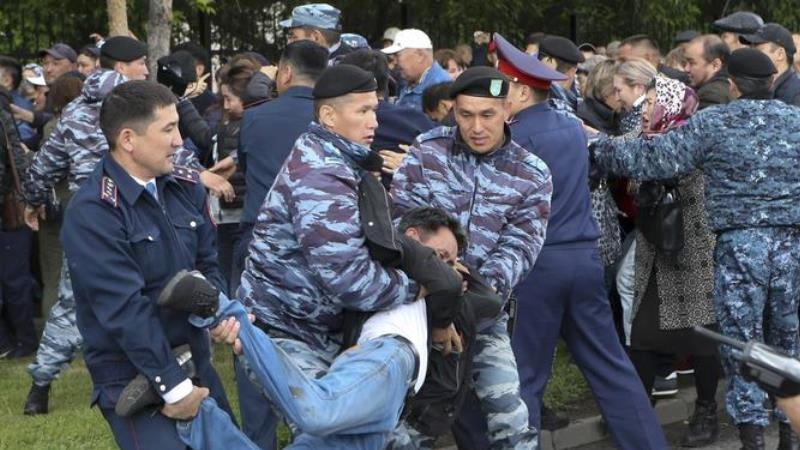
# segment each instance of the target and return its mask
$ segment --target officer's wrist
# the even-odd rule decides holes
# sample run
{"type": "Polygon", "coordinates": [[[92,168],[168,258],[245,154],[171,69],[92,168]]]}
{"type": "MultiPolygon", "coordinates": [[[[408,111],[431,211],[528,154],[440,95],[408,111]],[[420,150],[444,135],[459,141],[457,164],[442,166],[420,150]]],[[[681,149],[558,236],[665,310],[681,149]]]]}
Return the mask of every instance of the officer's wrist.
{"type": "Polygon", "coordinates": [[[182,400],[186,397],[192,392],[193,388],[193,384],[190,379],[186,378],[181,382],[177,385],[168,391],[162,394],[162,397],[167,404],[173,404],[178,402],[182,400]]]}

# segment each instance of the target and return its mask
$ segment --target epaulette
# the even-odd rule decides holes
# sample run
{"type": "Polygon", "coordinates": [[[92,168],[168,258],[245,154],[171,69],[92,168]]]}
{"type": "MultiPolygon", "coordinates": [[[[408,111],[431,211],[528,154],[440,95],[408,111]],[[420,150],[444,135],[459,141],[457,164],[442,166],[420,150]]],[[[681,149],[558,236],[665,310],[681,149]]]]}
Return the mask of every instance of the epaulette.
{"type": "Polygon", "coordinates": [[[418,136],[417,139],[418,142],[424,142],[430,140],[449,137],[452,137],[454,134],[455,127],[441,126],[428,131],[418,136]]]}
{"type": "Polygon", "coordinates": [[[115,207],[118,207],[118,190],[115,181],[108,176],[104,176],[102,179],[100,189],[100,194],[101,200],[106,202],[115,207]]]}
{"type": "Polygon", "coordinates": [[[198,171],[187,167],[181,166],[173,165],[172,176],[178,179],[190,182],[196,184],[200,181],[200,175],[198,171]]]}

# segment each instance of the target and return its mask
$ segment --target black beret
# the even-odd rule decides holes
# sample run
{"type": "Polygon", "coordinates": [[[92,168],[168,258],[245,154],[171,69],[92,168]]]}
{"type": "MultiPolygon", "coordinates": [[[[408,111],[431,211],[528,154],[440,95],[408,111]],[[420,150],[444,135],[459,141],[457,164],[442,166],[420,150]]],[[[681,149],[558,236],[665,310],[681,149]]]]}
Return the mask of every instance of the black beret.
{"type": "Polygon", "coordinates": [[[451,99],[455,99],[459,95],[464,95],[480,97],[503,98],[507,96],[509,85],[509,81],[506,75],[491,67],[483,66],[477,66],[468,69],[459,75],[457,79],[451,84],[449,91],[449,95],[451,99]]]}
{"type": "Polygon", "coordinates": [[[372,92],[377,90],[377,83],[373,74],[353,65],[345,64],[340,64],[335,66],[325,69],[318,80],[313,90],[313,95],[314,99],[323,99],[339,97],[352,93],[372,92]]]}
{"type": "Polygon", "coordinates": [[[758,15],[752,12],[746,11],[739,11],[717,20],[712,23],[714,28],[721,31],[745,34],[754,33],[764,25],[763,19],[758,15]]]}
{"type": "Polygon", "coordinates": [[[539,50],[542,54],[556,58],[575,65],[586,61],[582,53],[574,43],[568,39],[560,36],[546,36],[540,43],[539,50]]]}
{"type": "Polygon", "coordinates": [[[116,61],[125,62],[130,62],[147,55],[147,45],[141,41],[125,36],[114,36],[105,41],[101,48],[101,55],[116,61]]]}
{"type": "Polygon", "coordinates": [[[732,52],[728,59],[727,66],[729,75],[733,77],[760,78],[765,78],[770,77],[777,72],[776,68],[768,56],[762,52],[754,48],[743,48],[732,52]]]}

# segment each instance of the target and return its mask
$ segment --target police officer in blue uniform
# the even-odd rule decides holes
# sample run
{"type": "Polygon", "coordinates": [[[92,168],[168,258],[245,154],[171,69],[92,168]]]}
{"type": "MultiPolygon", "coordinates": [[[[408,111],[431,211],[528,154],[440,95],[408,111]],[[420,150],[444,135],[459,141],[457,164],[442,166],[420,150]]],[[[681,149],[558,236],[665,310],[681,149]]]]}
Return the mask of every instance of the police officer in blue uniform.
{"type": "Polygon", "coordinates": [[[65,216],[61,235],[76,298],[77,322],[85,344],[84,357],[93,382],[92,404],[99,406],[121,449],[184,449],[173,420],[150,408],[125,418],[115,414],[114,407],[124,386],[139,373],[144,374],[166,403],[165,412],[176,418],[189,418],[195,415],[202,399],[210,394],[225,411],[230,411],[221,383],[210,362],[208,335],[186,323],[189,315],[157,307],[156,299],[168,280],[181,269],[197,269],[220,289],[223,285],[216,261],[214,225],[207,214],[205,192],[195,171],[173,166],[172,157],[181,143],[175,97],[166,87],[145,81],[133,81],[116,86],[104,101],[100,115],[100,124],[110,149],[87,180],[74,196],[65,216]],[[189,379],[173,356],[172,347],[189,344],[196,369],[196,379],[189,379]]]}
{"type": "Polygon", "coordinates": [[[604,285],[603,269],[597,245],[600,232],[592,216],[588,179],[587,142],[580,122],[550,106],[548,100],[551,83],[567,78],[533,57],[517,49],[500,35],[495,34],[498,58],[498,69],[512,80],[508,96],[513,117],[511,122],[512,140],[546,162],[553,176],[553,195],[545,242],[530,275],[515,288],[518,304],[516,327],[512,343],[519,370],[522,396],[529,406],[531,425],[538,428],[543,394],[549,375],[557,339],[562,336],[590,385],[617,446],[623,449],[666,449],[665,438],[640,381],[616,334],[604,285]]]}

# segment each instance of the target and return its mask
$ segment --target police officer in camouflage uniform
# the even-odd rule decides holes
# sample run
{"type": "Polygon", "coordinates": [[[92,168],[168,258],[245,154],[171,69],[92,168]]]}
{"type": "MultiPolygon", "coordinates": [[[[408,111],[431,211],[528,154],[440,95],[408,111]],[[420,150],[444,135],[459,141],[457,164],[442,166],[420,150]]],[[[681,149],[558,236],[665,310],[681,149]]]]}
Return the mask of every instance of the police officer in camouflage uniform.
{"type": "MultiPolygon", "coordinates": [[[[100,107],[105,96],[116,86],[130,79],[145,79],[148,73],[145,61],[147,48],[145,44],[129,37],[119,36],[108,39],[101,50],[101,68],[86,79],[80,96],[66,107],[53,133],[37,153],[23,181],[23,195],[27,204],[26,221],[34,230],[38,229],[38,214],[54,185],[67,176],[70,190],[74,194],[92,172],[96,164],[109,149],[98,123],[100,107]]],[[[51,310],[34,360],[27,369],[34,380],[24,408],[25,415],[47,414],[50,383],[61,374],[62,367],[71,362],[82,341],[75,322],[75,305],[67,265],[63,263],[58,290],[58,300],[51,310]]],[[[184,162],[193,157],[189,152],[183,152],[181,158],[184,162]]]]}
{"type": "MultiPolygon", "coordinates": [[[[703,170],[706,186],[706,205],[711,226],[717,236],[715,254],[715,307],[719,325],[723,333],[735,339],[764,341],[795,357],[800,353],[798,346],[798,302],[800,298],[800,209],[797,204],[800,193],[800,170],[796,167],[800,153],[800,117],[793,107],[773,98],[770,89],[775,68],[769,58],[758,50],[746,48],[733,52],[728,64],[734,101],[726,105],[709,107],[694,115],[684,127],[651,139],[622,140],[603,137],[594,145],[593,158],[598,166],[608,172],[641,180],[667,179],[687,174],[696,168],[703,170]]],[[[764,409],[765,393],[754,384],[746,382],[737,372],[730,348],[722,346],[721,353],[730,381],[726,401],[727,411],[738,426],[744,449],[764,449],[763,428],[769,424],[769,413],[764,409]]],[[[780,430],[781,448],[797,448],[798,443],[781,412],[775,411],[781,422],[780,430]]]]}
{"type": "MultiPolygon", "coordinates": [[[[508,79],[496,70],[488,67],[475,67],[463,72],[451,87],[450,95],[455,101],[456,127],[440,127],[419,136],[394,177],[391,191],[395,206],[395,216],[400,217],[411,208],[429,206],[441,208],[457,218],[468,234],[469,244],[461,259],[480,273],[505,300],[510,296],[513,288],[531,269],[544,242],[553,188],[549,169],[544,162],[512,141],[510,129],[505,123],[510,114],[507,103],[508,79]]],[[[485,429],[488,424],[488,436],[493,448],[516,449],[538,448],[537,431],[529,427],[527,407],[520,397],[518,373],[507,330],[508,314],[502,313],[498,318],[479,324],[472,374],[473,385],[484,415],[478,424],[469,424],[459,428],[485,429]]],[[[458,431],[455,436],[463,448],[479,448],[473,439],[458,431]]]]}
{"type": "MultiPolygon", "coordinates": [[[[319,378],[327,373],[338,374],[347,387],[353,383],[354,372],[343,371],[349,360],[360,361],[365,374],[358,382],[363,388],[344,393],[334,386],[332,392],[314,406],[311,414],[287,416],[300,431],[293,442],[315,448],[380,448],[399,417],[401,405],[395,404],[397,389],[402,390],[401,401],[413,379],[414,348],[402,339],[378,339],[361,345],[362,352],[349,351],[337,358],[342,349],[343,313],[345,309],[361,311],[387,310],[413,301],[418,295],[418,287],[401,271],[384,267],[370,257],[359,214],[358,185],[363,176],[374,176],[361,167],[370,155],[369,147],[376,129],[377,85],[372,74],[352,65],[340,65],[326,69],[313,89],[316,121],[298,139],[270,189],[259,213],[237,297],[253,310],[256,325],[270,336],[270,347],[277,347],[297,365],[306,377],[319,378]],[[352,421],[344,426],[337,419],[359,413],[349,409],[353,399],[369,403],[371,394],[384,398],[391,390],[393,402],[381,406],[380,416],[366,424],[361,417],[356,430],[352,421]],[[374,372],[375,362],[388,356],[391,360],[382,376],[374,372]],[[375,392],[375,379],[384,379],[384,392],[375,392]],[[329,400],[342,399],[340,406],[329,400]]],[[[285,409],[295,402],[274,400],[285,409]]]]}

